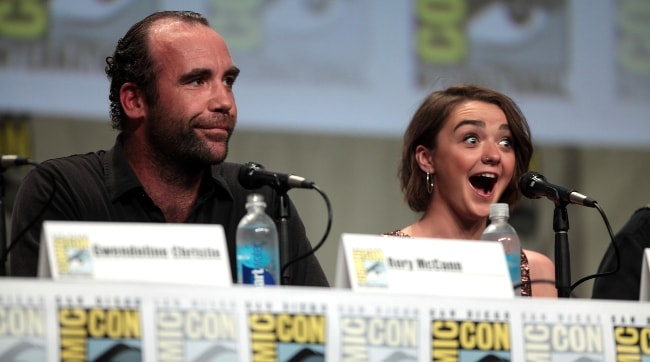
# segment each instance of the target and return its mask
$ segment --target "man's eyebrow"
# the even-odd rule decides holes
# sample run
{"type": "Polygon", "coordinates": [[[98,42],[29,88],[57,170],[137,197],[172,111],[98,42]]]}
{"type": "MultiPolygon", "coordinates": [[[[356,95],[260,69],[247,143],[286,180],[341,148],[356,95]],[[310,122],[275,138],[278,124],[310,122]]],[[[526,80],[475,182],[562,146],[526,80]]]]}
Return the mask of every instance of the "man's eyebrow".
{"type": "MultiPolygon", "coordinates": [[[[207,68],[195,68],[184,74],[179,77],[179,83],[184,84],[192,81],[198,79],[203,79],[211,77],[214,73],[211,69],[207,68]]],[[[240,69],[233,65],[232,67],[225,71],[224,75],[227,76],[236,77],[240,74],[240,69]]]]}
{"type": "Polygon", "coordinates": [[[212,71],[210,69],[204,68],[195,68],[184,74],[179,77],[179,82],[182,84],[192,81],[196,79],[203,79],[208,77],[212,75],[212,71]]]}
{"type": "Polygon", "coordinates": [[[224,73],[228,76],[232,76],[236,77],[240,74],[240,70],[238,67],[234,66],[231,67],[224,73]]]}

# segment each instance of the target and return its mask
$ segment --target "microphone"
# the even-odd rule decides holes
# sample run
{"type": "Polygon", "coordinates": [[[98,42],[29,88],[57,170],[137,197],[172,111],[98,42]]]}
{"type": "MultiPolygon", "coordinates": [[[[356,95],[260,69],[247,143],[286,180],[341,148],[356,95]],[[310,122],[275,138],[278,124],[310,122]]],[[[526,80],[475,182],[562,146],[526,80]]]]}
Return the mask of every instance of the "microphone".
{"type": "Polygon", "coordinates": [[[14,155],[1,155],[0,153],[0,170],[5,170],[9,168],[15,166],[29,165],[31,162],[28,158],[20,156],[14,155]]]}
{"type": "Polygon", "coordinates": [[[574,190],[553,184],[547,181],[545,177],[536,172],[527,172],[519,179],[519,187],[523,195],[529,198],[538,198],[545,197],[555,202],[556,203],[562,201],[568,203],[576,204],[589,207],[596,207],[597,202],[594,200],[574,190]]]}
{"type": "Polygon", "coordinates": [[[305,188],[309,189],[314,188],[314,182],[306,180],[305,178],[299,176],[272,172],[265,170],[262,165],[252,162],[248,162],[240,168],[238,176],[239,183],[246,189],[256,189],[265,185],[275,188],[291,189],[292,188],[305,188]]]}

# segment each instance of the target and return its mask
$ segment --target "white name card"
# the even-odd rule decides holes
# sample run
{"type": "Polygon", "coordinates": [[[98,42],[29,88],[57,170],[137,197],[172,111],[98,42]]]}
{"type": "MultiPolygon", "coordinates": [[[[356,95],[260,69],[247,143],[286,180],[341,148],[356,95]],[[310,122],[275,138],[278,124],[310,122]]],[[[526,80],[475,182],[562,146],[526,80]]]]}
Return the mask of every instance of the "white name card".
{"type": "Polygon", "coordinates": [[[195,284],[217,286],[232,286],[232,280],[229,259],[223,227],[219,225],[109,222],[45,221],[42,228],[38,277],[51,277],[55,280],[68,280],[72,279],[141,282],[155,282],[175,284],[195,284]]]}
{"type": "Polygon", "coordinates": [[[514,293],[506,263],[503,246],[496,242],[444,239],[413,238],[358,234],[343,234],[339,249],[335,285],[340,288],[350,288],[357,291],[387,292],[413,294],[427,294],[439,296],[468,297],[514,298],[514,293]]]}
{"type": "Polygon", "coordinates": [[[650,248],[646,248],[644,252],[641,273],[640,297],[640,301],[650,301],[650,248]]]}

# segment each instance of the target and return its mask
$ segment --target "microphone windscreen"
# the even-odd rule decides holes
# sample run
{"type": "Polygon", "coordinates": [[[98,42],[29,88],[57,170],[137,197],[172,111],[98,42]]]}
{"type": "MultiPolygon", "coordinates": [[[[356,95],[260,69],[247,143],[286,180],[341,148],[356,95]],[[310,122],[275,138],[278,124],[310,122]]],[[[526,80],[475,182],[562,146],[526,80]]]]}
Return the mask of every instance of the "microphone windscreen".
{"type": "Polygon", "coordinates": [[[238,180],[241,186],[247,189],[256,189],[261,187],[265,184],[263,179],[254,176],[254,172],[257,170],[262,170],[265,168],[261,165],[253,162],[248,162],[240,167],[238,175],[238,180]]]}
{"type": "Polygon", "coordinates": [[[524,174],[520,177],[518,186],[521,192],[525,197],[530,198],[540,198],[534,191],[534,186],[536,182],[545,180],[544,176],[534,171],[531,171],[524,174]]]}

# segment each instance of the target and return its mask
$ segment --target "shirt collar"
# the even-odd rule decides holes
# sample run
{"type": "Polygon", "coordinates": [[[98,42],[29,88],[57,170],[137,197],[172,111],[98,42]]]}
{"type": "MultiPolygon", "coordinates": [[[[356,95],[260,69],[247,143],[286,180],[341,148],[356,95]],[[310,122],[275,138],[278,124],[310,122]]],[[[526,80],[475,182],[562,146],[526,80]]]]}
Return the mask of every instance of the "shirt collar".
{"type": "MultiPolygon", "coordinates": [[[[117,136],[115,144],[111,149],[107,151],[106,156],[103,161],[104,173],[106,176],[106,183],[112,202],[114,202],[125,195],[133,193],[144,193],[144,188],[128,163],[124,151],[124,147],[122,134],[117,136]]],[[[215,194],[215,192],[223,197],[233,198],[232,193],[228,184],[221,173],[217,171],[218,166],[214,166],[207,172],[205,172],[202,184],[199,191],[199,196],[197,200],[204,200],[215,194]]]]}

